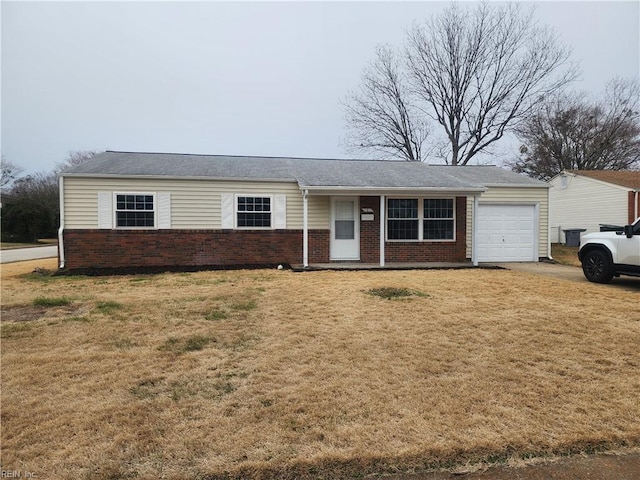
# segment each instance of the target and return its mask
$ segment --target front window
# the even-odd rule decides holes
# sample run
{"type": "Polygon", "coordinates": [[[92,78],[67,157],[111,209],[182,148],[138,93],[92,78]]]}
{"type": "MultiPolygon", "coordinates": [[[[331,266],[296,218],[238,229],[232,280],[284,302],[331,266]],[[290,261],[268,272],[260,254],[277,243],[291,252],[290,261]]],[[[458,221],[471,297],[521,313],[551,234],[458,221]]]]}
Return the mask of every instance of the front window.
{"type": "Polygon", "coordinates": [[[416,240],[419,238],[418,203],[418,199],[388,199],[388,206],[387,234],[389,240],[416,240]]]}
{"type": "Polygon", "coordinates": [[[147,194],[116,194],[116,226],[125,228],[129,227],[148,228],[153,228],[155,224],[154,196],[147,194]]]}
{"type": "Polygon", "coordinates": [[[396,199],[390,198],[387,202],[387,240],[412,241],[448,241],[455,240],[455,203],[453,198],[400,198],[396,199]]]}
{"type": "Polygon", "coordinates": [[[270,228],[272,224],[272,214],[271,197],[259,197],[237,196],[237,227],[254,228],[270,228]]]}
{"type": "Polygon", "coordinates": [[[423,238],[426,240],[454,240],[454,210],[453,199],[424,199],[423,214],[423,238]]]}

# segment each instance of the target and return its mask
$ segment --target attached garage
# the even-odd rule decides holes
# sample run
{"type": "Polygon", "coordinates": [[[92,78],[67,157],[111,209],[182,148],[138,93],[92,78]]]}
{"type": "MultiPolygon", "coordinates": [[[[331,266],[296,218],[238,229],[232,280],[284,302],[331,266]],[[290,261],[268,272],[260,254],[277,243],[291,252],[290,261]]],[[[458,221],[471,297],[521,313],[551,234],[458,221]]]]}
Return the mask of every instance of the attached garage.
{"type": "Polygon", "coordinates": [[[538,236],[537,213],[536,205],[490,204],[479,204],[477,213],[476,238],[477,258],[479,262],[491,262],[538,261],[537,240],[538,236]]]}
{"type": "Polygon", "coordinates": [[[520,261],[537,261],[542,258],[550,258],[551,254],[548,223],[549,213],[549,184],[503,170],[497,171],[483,167],[477,167],[475,172],[478,180],[484,183],[486,190],[477,199],[477,219],[474,220],[474,201],[470,198],[467,203],[467,258],[473,258],[473,245],[476,245],[475,260],[481,263],[515,262],[520,261]]]}

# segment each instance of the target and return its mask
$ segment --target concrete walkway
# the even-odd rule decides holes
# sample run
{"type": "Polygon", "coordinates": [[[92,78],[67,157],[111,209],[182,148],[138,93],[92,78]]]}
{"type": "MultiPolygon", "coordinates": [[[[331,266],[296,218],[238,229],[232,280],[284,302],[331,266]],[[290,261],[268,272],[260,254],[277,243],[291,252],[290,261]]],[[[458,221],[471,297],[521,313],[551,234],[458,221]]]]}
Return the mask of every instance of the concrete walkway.
{"type": "Polygon", "coordinates": [[[344,262],[337,262],[333,263],[314,263],[305,268],[302,264],[292,265],[291,267],[293,271],[298,272],[328,270],[404,270],[427,269],[455,269],[474,268],[470,262],[462,262],[458,263],[450,262],[406,262],[402,263],[388,262],[383,267],[376,263],[344,262]]]}
{"type": "Polygon", "coordinates": [[[0,263],[7,263],[39,259],[46,258],[57,257],[58,253],[58,247],[54,245],[55,246],[49,246],[4,250],[0,251],[0,263]]]}

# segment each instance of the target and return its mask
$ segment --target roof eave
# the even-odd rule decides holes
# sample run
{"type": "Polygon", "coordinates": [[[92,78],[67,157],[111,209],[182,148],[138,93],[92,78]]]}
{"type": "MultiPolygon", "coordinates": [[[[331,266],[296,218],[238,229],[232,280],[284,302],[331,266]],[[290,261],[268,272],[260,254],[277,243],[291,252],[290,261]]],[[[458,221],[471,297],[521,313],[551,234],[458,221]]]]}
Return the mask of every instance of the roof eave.
{"type": "Polygon", "coordinates": [[[581,173],[581,170],[576,170],[572,171],[564,171],[560,174],[556,175],[552,180],[563,174],[570,175],[574,177],[579,177],[603,184],[623,190],[627,191],[631,191],[635,192],[640,190],[640,188],[636,186],[626,185],[609,180],[605,180],[581,173]]]}
{"type": "Polygon", "coordinates": [[[548,189],[552,187],[548,183],[534,184],[513,184],[499,183],[494,184],[487,184],[486,187],[489,188],[501,188],[499,187],[506,188],[544,188],[548,189]]]}
{"type": "Polygon", "coordinates": [[[271,178],[249,177],[237,177],[201,176],[164,175],[146,175],[124,174],[109,174],[87,173],[63,173],[60,177],[89,178],[101,178],[124,179],[167,180],[196,180],[219,181],[257,182],[297,183],[295,179],[291,178],[271,178]]]}
{"type": "Polygon", "coordinates": [[[484,193],[487,189],[483,187],[402,187],[370,186],[318,186],[300,185],[300,189],[308,191],[309,194],[316,194],[329,195],[334,194],[338,195],[353,194],[373,194],[377,195],[400,194],[404,195],[438,193],[436,194],[460,195],[464,196],[484,193]]]}

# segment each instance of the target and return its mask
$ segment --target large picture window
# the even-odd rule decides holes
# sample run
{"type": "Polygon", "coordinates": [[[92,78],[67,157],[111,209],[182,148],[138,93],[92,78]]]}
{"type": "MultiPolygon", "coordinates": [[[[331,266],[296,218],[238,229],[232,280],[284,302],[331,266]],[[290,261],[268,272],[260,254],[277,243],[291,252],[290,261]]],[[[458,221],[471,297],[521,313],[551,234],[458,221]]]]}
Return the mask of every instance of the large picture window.
{"type": "Polygon", "coordinates": [[[236,211],[237,217],[237,227],[242,228],[271,228],[272,224],[272,206],[271,197],[259,197],[237,196],[237,207],[236,211]]]}
{"type": "Polygon", "coordinates": [[[115,211],[116,217],[116,226],[122,228],[132,227],[143,228],[155,228],[155,222],[154,194],[116,194],[116,207],[115,211]]]}
{"type": "Polygon", "coordinates": [[[395,199],[391,198],[387,202],[387,239],[401,241],[450,241],[455,240],[455,202],[453,198],[399,198],[395,199]]]}

